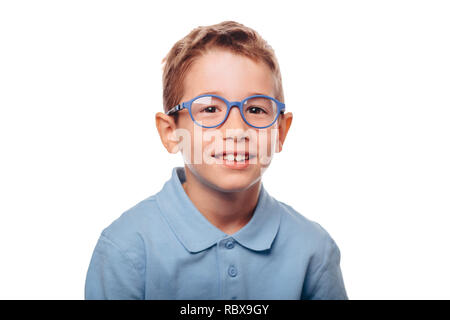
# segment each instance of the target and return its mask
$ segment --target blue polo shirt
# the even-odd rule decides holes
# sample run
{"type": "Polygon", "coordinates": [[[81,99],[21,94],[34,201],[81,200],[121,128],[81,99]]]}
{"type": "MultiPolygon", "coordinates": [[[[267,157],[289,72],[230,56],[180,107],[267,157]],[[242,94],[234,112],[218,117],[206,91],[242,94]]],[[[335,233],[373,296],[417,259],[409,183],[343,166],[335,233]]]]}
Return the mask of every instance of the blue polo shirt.
{"type": "Polygon", "coordinates": [[[228,235],[213,225],[199,212],[181,186],[186,180],[184,167],[174,167],[170,178],[159,192],[143,200],[125,212],[102,232],[93,253],[86,277],[85,299],[348,299],[340,267],[340,251],[332,238],[319,224],[307,219],[288,205],[269,196],[262,183],[256,208],[250,221],[236,233],[228,235]]]}

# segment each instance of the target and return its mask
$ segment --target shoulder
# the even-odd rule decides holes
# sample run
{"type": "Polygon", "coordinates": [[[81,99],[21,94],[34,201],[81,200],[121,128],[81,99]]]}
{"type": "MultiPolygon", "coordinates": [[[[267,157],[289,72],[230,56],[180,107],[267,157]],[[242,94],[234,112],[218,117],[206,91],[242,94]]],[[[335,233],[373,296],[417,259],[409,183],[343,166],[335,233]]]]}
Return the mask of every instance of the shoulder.
{"type": "Polygon", "coordinates": [[[103,230],[102,235],[116,239],[123,239],[147,229],[149,225],[152,225],[154,220],[158,218],[158,214],[159,208],[153,195],[141,201],[132,207],[123,212],[122,214],[103,230]]]}
{"type": "Polygon", "coordinates": [[[329,233],[319,223],[308,218],[296,210],[291,206],[281,201],[277,201],[280,208],[282,222],[288,226],[290,226],[291,231],[300,231],[307,236],[315,239],[326,238],[330,237],[329,233]]]}
{"type": "Polygon", "coordinates": [[[160,228],[162,222],[160,218],[159,208],[155,200],[155,196],[153,195],[141,201],[124,212],[108,226],[101,233],[100,239],[107,242],[122,254],[130,258],[135,264],[141,264],[145,250],[148,235],[152,230],[160,228]]]}
{"type": "Polygon", "coordinates": [[[328,231],[317,222],[309,219],[290,206],[278,200],[279,209],[281,216],[281,220],[279,232],[279,247],[284,249],[289,255],[290,259],[296,259],[304,268],[304,279],[302,293],[301,295],[302,299],[347,299],[347,297],[340,267],[340,250],[328,231]]]}
{"type": "Polygon", "coordinates": [[[301,247],[302,250],[307,250],[312,254],[326,251],[331,246],[336,246],[334,240],[326,229],[319,223],[308,218],[296,210],[291,206],[281,201],[276,200],[278,204],[281,216],[280,229],[281,236],[289,241],[290,244],[296,247],[301,247]]]}
{"type": "Polygon", "coordinates": [[[86,278],[85,291],[85,295],[86,299],[143,299],[145,290],[143,281],[145,273],[146,263],[146,249],[147,245],[144,236],[144,231],[158,215],[153,195],[138,203],[126,211],[103,230],[96,244],[89,266],[86,278]]]}

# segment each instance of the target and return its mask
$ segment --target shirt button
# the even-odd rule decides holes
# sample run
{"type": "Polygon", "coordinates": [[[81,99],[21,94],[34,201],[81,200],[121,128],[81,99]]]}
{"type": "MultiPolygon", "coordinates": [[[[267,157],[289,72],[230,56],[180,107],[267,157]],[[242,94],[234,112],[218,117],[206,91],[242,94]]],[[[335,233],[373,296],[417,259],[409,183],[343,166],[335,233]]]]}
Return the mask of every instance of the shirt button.
{"type": "Polygon", "coordinates": [[[237,275],[237,270],[235,266],[231,265],[228,269],[228,272],[229,276],[234,277],[237,275]]]}
{"type": "Polygon", "coordinates": [[[234,241],[232,240],[230,240],[225,243],[225,247],[228,249],[232,249],[234,246],[234,241]]]}

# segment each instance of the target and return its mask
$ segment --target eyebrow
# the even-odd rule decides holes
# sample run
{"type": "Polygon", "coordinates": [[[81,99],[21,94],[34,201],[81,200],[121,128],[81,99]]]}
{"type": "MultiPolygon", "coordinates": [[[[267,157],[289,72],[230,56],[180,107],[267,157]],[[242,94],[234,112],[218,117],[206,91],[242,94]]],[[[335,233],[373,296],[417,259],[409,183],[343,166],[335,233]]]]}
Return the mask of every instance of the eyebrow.
{"type": "MultiPolygon", "coordinates": [[[[198,95],[209,94],[214,94],[218,95],[223,96],[223,93],[218,91],[208,91],[206,92],[201,93],[198,95]]],[[[249,97],[247,96],[258,95],[269,95],[269,94],[254,92],[253,93],[249,93],[245,96],[249,97]]]]}

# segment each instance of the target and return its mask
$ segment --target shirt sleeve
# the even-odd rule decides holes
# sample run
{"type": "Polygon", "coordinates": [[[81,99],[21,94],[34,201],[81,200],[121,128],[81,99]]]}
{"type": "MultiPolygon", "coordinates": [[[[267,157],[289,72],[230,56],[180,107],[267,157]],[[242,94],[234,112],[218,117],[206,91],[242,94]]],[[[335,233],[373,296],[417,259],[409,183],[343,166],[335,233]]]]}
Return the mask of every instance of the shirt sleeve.
{"type": "Polygon", "coordinates": [[[321,255],[321,259],[312,259],[311,267],[306,279],[301,298],[311,300],[347,300],[348,298],[344,284],[340,264],[340,251],[333,239],[328,237],[325,247],[324,253],[321,255]]]}
{"type": "Polygon", "coordinates": [[[113,242],[108,238],[102,234],[99,239],[93,253],[86,277],[85,290],[85,300],[133,300],[144,299],[144,281],[133,264],[133,261],[113,242]]]}

